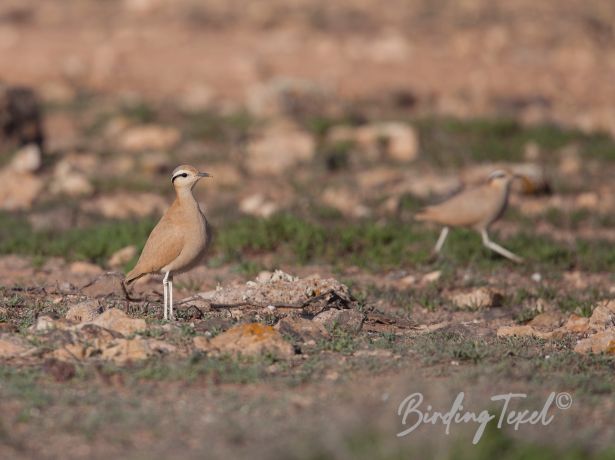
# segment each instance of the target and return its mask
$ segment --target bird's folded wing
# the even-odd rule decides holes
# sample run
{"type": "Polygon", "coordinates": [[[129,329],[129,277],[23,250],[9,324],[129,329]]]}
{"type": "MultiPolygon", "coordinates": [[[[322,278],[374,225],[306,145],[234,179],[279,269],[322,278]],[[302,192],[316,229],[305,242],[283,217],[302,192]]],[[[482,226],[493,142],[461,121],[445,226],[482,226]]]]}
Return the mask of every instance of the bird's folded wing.
{"type": "Polygon", "coordinates": [[[184,243],[183,234],[168,220],[163,219],[155,227],[149,237],[145,245],[138,262],[131,273],[137,275],[159,271],[178,257],[183,247],[184,243]]]}

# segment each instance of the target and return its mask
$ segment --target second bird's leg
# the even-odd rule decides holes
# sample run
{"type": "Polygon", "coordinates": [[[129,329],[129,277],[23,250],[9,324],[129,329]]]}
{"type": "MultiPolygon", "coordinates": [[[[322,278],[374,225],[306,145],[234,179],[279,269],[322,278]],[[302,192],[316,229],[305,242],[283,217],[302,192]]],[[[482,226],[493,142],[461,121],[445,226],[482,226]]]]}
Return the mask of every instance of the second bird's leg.
{"type": "Polygon", "coordinates": [[[434,254],[438,254],[442,248],[447,238],[449,231],[449,227],[445,226],[442,230],[438,239],[436,245],[434,249],[434,254]]]}
{"type": "Polygon", "coordinates": [[[173,306],[173,277],[171,276],[168,281],[169,285],[169,317],[172,321],[173,320],[175,319],[174,315],[173,306]]]}
{"type": "Polygon", "coordinates": [[[168,282],[169,272],[166,272],[164,277],[163,280],[164,302],[163,308],[164,310],[163,316],[165,320],[168,319],[168,314],[167,309],[169,294],[169,286],[168,282]]]}
{"type": "Polygon", "coordinates": [[[518,263],[522,263],[523,259],[515,254],[492,241],[490,239],[486,230],[482,230],[481,233],[483,244],[488,248],[513,261],[518,263]]]}

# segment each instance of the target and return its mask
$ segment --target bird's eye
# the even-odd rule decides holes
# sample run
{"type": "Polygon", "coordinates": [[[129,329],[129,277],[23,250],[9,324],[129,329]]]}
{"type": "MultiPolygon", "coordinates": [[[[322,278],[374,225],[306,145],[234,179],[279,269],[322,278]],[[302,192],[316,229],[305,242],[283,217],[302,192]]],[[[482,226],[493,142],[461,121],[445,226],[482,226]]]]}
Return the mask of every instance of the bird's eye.
{"type": "Polygon", "coordinates": [[[181,174],[181,176],[185,178],[189,175],[187,173],[185,173],[181,174]]]}

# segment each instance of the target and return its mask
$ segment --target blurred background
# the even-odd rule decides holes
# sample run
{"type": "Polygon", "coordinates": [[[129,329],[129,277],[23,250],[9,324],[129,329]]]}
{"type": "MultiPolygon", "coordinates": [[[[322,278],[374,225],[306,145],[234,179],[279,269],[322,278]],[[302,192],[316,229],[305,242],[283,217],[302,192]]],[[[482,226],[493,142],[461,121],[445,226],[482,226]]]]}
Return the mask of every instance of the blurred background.
{"type": "Polygon", "coordinates": [[[377,1],[232,1],[152,0],[43,2],[6,0],[0,7],[0,144],[3,169],[0,185],[0,210],[29,212],[29,223],[40,229],[62,229],[86,224],[97,216],[118,219],[161,213],[171,194],[167,175],[178,163],[192,163],[216,176],[206,184],[209,216],[234,217],[238,214],[266,217],[288,210],[339,214],[355,218],[397,216],[485,177],[498,164],[520,169],[532,180],[523,187],[525,192],[542,192],[563,181],[562,191],[582,193],[525,206],[527,216],[552,208],[613,210],[612,186],[586,179],[612,172],[596,161],[615,158],[611,137],[615,132],[615,89],[614,4],[603,1],[392,1],[383,6],[377,1]]]}
{"type": "MultiPolygon", "coordinates": [[[[0,331],[29,331],[42,311],[63,316],[79,287],[107,270],[124,271],[132,267],[151,229],[174,197],[169,174],[179,164],[188,163],[213,175],[195,189],[216,235],[206,264],[176,281],[177,298],[254,278],[260,271],[281,268],[292,274],[336,277],[352,288],[361,312],[380,312],[371,330],[334,337],[300,364],[191,361],[185,356],[126,368],[77,367],[72,401],[44,370],[38,388],[28,370],[0,369],[7,382],[0,396],[19,395],[0,428],[0,440],[16,452],[36,438],[35,452],[63,455],[67,445],[80,447],[74,456],[124,452],[123,448],[154,448],[171,456],[187,445],[198,452],[249,453],[256,445],[262,457],[286,454],[297,445],[297,458],[406,458],[421,451],[413,443],[394,443],[396,404],[408,389],[408,372],[417,388],[435,388],[433,397],[447,405],[453,391],[476,388],[474,399],[502,388],[533,389],[537,404],[547,390],[566,389],[585,399],[576,416],[561,420],[556,429],[523,433],[551,446],[524,458],[559,458],[550,447],[574,446],[571,458],[587,458],[591,449],[612,446],[613,359],[577,356],[572,339],[548,345],[530,337],[514,343],[496,338],[497,326],[513,322],[522,326],[547,311],[558,325],[573,313],[587,323],[598,302],[615,296],[615,140],[615,2],[604,0],[265,0],[1,0],[0,11],[0,294],[0,331]],[[437,262],[429,258],[440,229],[412,222],[416,210],[484,180],[493,169],[505,166],[527,178],[515,184],[511,208],[496,227],[493,238],[528,261],[515,268],[482,248],[479,236],[469,231],[454,231],[437,262]],[[450,303],[457,291],[486,286],[500,289],[504,309],[468,309],[450,303]],[[446,322],[465,325],[450,333],[409,340],[407,325],[446,322]],[[184,382],[198,379],[189,389],[193,403],[181,398],[184,382]],[[173,388],[175,399],[155,385],[160,381],[173,388]],[[76,398],[92,381],[90,398],[76,398]],[[395,398],[381,390],[393,381],[395,398]],[[85,411],[94,411],[87,424],[79,422],[85,411]],[[353,353],[364,345],[371,347],[361,358],[353,353]]],[[[478,451],[443,442],[442,432],[420,438],[430,453],[462,452],[458,458],[493,458],[507,451],[515,459],[527,451],[496,430],[478,451]]],[[[182,349],[195,335],[228,328],[242,317],[219,312],[214,325],[191,311],[182,327],[152,331],[182,349]]],[[[156,325],[159,280],[144,280],[135,290],[154,301],[127,311],[156,325]]]]}
{"type": "MultiPolygon", "coordinates": [[[[407,218],[420,206],[481,180],[497,165],[520,170],[531,180],[516,188],[528,193],[541,193],[555,187],[568,194],[524,203],[523,216],[550,215],[538,230],[551,234],[565,223],[596,233],[596,220],[608,220],[613,207],[612,181],[607,181],[615,154],[615,85],[611,84],[615,65],[615,5],[604,1],[390,1],[384,7],[377,1],[335,2],[143,0],[38,2],[6,0],[0,7],[0,164],[0,210],[27,213],[27,228],[57,231],[87,225],[100,219],[126,219],[161,214],[172,194],[167,175],[180,163],[192,163],[216,176],[206,184],[208,213],[214,222],[243,215],[264,218],[286,211],[317,217],[407,218]],[[588,223],[587,210],[600,212],[588,223]]],[[[51,249],[4,238],[0,251],[73,256],[102,262],[129,239],[116,236],[111,248],[92,250],[51,249]]]]}

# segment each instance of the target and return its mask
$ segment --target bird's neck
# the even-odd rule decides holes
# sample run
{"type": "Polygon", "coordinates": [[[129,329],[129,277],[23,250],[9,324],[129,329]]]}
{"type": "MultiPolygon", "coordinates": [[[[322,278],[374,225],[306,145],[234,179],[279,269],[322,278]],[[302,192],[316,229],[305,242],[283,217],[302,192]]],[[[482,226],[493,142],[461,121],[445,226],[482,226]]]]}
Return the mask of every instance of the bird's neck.
{"type": "Polygon", "coordinates": [[[181,204],[187,205],[190,204],[196,204],[196,200],[194,196],[191,188],[175,188],[176,196],[176,200],[181,204]]]}

